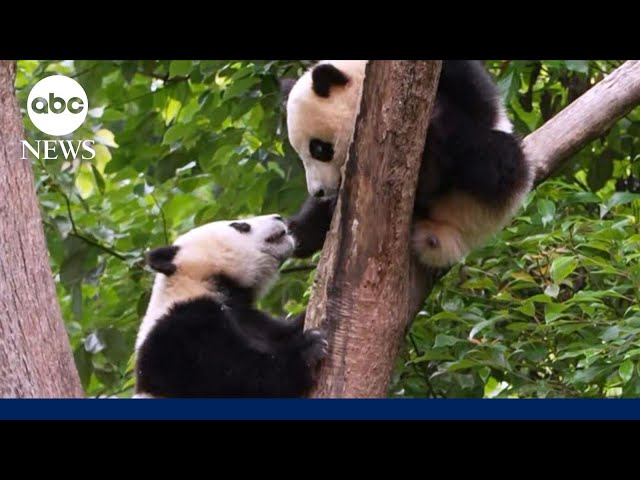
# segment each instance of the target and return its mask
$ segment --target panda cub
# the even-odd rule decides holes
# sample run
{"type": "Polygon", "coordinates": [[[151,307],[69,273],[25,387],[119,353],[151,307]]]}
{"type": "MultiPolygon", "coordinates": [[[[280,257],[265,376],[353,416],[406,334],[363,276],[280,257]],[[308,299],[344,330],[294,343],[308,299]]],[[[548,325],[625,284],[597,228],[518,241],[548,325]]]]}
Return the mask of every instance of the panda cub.
{"type": "Polygon", "coordinates": [[[294,242],[281,216],[267,215],[249,219],[213,222],[194,229],[179,237],[173,245],[154,249],[147,254],[147,264],[157,272],[148,308],[139,330],[136,342],[135,397],[302,397],[312,387],[316,366],[327,353],[327,343],[319,330],[304,330],[304,313],[289,322],[273,318],[255,307],[256,300],[267,291],[283,261],[290,256],[294,248],[294,242]]]}
{"type": "MultiPolygon", "coordinates": [[[[427,135],[416,195],[412,241],[414,250],[424,264],[435,267],[450,266],[505,225],[521,205],[533,182],[533,169],[525,157],[502,104],[494,81],[479,61],[444,60],[427,135]]],[[[305,257],[322,248],[335,204],[335,194],[340,185],[342,164],[346,161],[358,114],[367,61],[348,60],[320,61],[303,75],[291,88],[287,102],[287,120],[289,140],[303,162],[310,196],[299,213],[287,220],[298,244],[294,256],[305,257]]]]}

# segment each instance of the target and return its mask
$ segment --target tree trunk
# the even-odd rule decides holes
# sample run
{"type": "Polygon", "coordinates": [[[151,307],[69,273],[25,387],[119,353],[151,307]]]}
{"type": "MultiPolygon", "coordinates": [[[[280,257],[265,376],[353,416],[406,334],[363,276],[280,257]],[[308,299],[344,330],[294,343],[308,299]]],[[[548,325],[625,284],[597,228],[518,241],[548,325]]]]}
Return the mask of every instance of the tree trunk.
{"type": "MultiPolygon", "coordinates": [[[[388,385],[403,334],[416,316],[435,283],[447,271],[422,267],[411,255],[406,221],[412,218],[413,197],[418,171],[414,162],[419,158],[426,128],[424,121],[429,118],[439,64],[426,62],[386,62],[372,61],[367,67],[360,114],[346,166],[337,207],[316,274],[316,283],[308,309],[309,323],[327,330],[331,356],[321,370],[314,397],[386,397],[388,385]],[[399,180],[400,170],[410,177],[399,180]]],[[[524,140],[525,153],[536,167],[537,184],[549,177],[561,164],[591,141],[605,133],[618,119],[640,103],[640,61],[628,61],[524,140]]]]}
{"type": "Polygon", "coordinates": [[[48,257],[30,162],[22,159],[20,139],[25,139],[21,116],[14,93],[15,61],[0,61],[0,313],[0,397],[82,397],[83,393],[62,319],[48,257]]]}
{"type": "Polygon", "coordinates": [[[412,210],[427,129],[440,71],[441,61],[376,61],[368,63],[359,114],[343,177],[341,192],[332,223],[332,228],[317,271],[318,282],[308,308],[307,317],[312,325],[320,324],[327,333],[332,352],[330,360],[324,363],[318,390],[312,395],[319,397],[359,397],[384,396],[398,348],[404,335],[404,319],[409,317],[409,308],[411,255],[409,248],[412,210]]]}

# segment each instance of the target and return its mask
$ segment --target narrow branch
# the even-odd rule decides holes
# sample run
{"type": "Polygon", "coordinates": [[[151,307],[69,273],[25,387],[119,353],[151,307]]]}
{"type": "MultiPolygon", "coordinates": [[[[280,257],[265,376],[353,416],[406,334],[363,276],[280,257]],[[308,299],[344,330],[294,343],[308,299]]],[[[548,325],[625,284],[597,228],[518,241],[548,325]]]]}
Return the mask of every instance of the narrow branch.
{"type": "Polygon", "coordinates": [[[70,235],[75,237],[83,241],[88,244],[93,246],[101,250],[106,253],[123,261],[128,262],[128,259],[123,255],[108,247],[103,245],[96,241],[75,231],[70,234],[70,235]]]}
{"type": "Polygon", "coordinates": [[[97,63],[94,63],[93,65],[82,70],[70,76],[70,78],[77,78],[93,70],[97,67],[97,63]]]}
{"type": "MultiPolygon", "coordinates": [[[[113,249],[102,244],[96,240],[92,239],[79,231],[77,228],[71,209],[71,203],[69,197],[59,185],[55,183],[50,184],[59,192],[64,199],[66,205],[67,213],[72,229],[71,235],[83,241],[88,244],[93,246],[114,257],[128,263],[129,261],[126,256],[117,252],[113,249]]],[[[141,268],[138,264],[133,264],[134,267],[141,268]]]]}
{"type": "Polygon", "coordinates": [[[150,195],[154,201],[160,212],[163,226],[164,240],[167,245],[169,244],[169,238],[166,219],[164,211],[162,207],[159,203],[152,191],[150,195]]]}
{"type": "Polygon", "coordinates": [[[170,87],[178,84],[183,81],[189,80],[189,77],[175,77],[170,79],[164,83],[163,88],[159,88],[155,90],[152,90],[125,100],[117,104],[108,104],[103,107],[106,108],[118,108],[126,104],[157,93],[166,89],[170,87]]]}

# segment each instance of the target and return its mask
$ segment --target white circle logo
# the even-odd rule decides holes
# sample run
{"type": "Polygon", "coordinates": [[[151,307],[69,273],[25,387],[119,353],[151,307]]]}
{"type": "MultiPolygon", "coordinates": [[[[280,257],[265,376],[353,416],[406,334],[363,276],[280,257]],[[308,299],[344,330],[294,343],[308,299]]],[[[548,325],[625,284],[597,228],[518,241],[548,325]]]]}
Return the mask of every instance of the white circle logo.
{"type": "Polygon", "coordinates": [[[52,75],[41,80],[34,86],[29,95],[27,105],[28,115],[35,126],[46,134],[54,136],[63,136],[71,133],[80,127],[86,118],[88,110],[88,102],[86,94],[81,85],[73,79],[62,75],[52,75]]]}

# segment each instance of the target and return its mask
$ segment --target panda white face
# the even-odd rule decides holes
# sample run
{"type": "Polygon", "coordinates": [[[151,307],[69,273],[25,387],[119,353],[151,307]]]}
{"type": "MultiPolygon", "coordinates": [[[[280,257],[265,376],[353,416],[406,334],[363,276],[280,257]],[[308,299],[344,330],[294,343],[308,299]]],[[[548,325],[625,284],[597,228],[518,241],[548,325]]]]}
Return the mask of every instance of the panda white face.
{"type": "Polygon", "coordinates": [[[148,256],[148,264],[155,270],[170,278],[172,284],[181,285],[191,282],[206,285],[214,275],[223,275],[238,283],[242,287],[260,290],[276,274],[281,263],[293,253],[294,241],[281,217],[277,215],[267,215],[246,219],[213,222],[196,228],[178,237],[172,246],[152,250],[148,256]]]}
{"type": "Polygon", "coordinates": [[[173,304],[203,296],[208,296],[222,302],[227,300],[217,280],[222,275],[239,286],[252,292],[252,297],[256,299],[266,292],[276,276],[281,263],[292,254],[294,249],[294,240],[289,232],[283,219],[278,215],[266,215],[247,219],[213,222],[193,229],[177,238],[173,245],[154,249],[147,254],[147,262],[152,269],[159,273],[156,277],[148,307],[137,336],[136,349],[140,346],[158,319],[162,317],[173,304]]]}
{"type": "Polygon", "coordinates": [[[291,89],[287,103],[287,120],[289,141],[303,161],[309,194],[315,196],[329,196],[336,192],[340,184],[342,166],[346,160],[358,113],[365,70],[367,60],[336,60],[319,62],[302,76],[291,89]]]}

